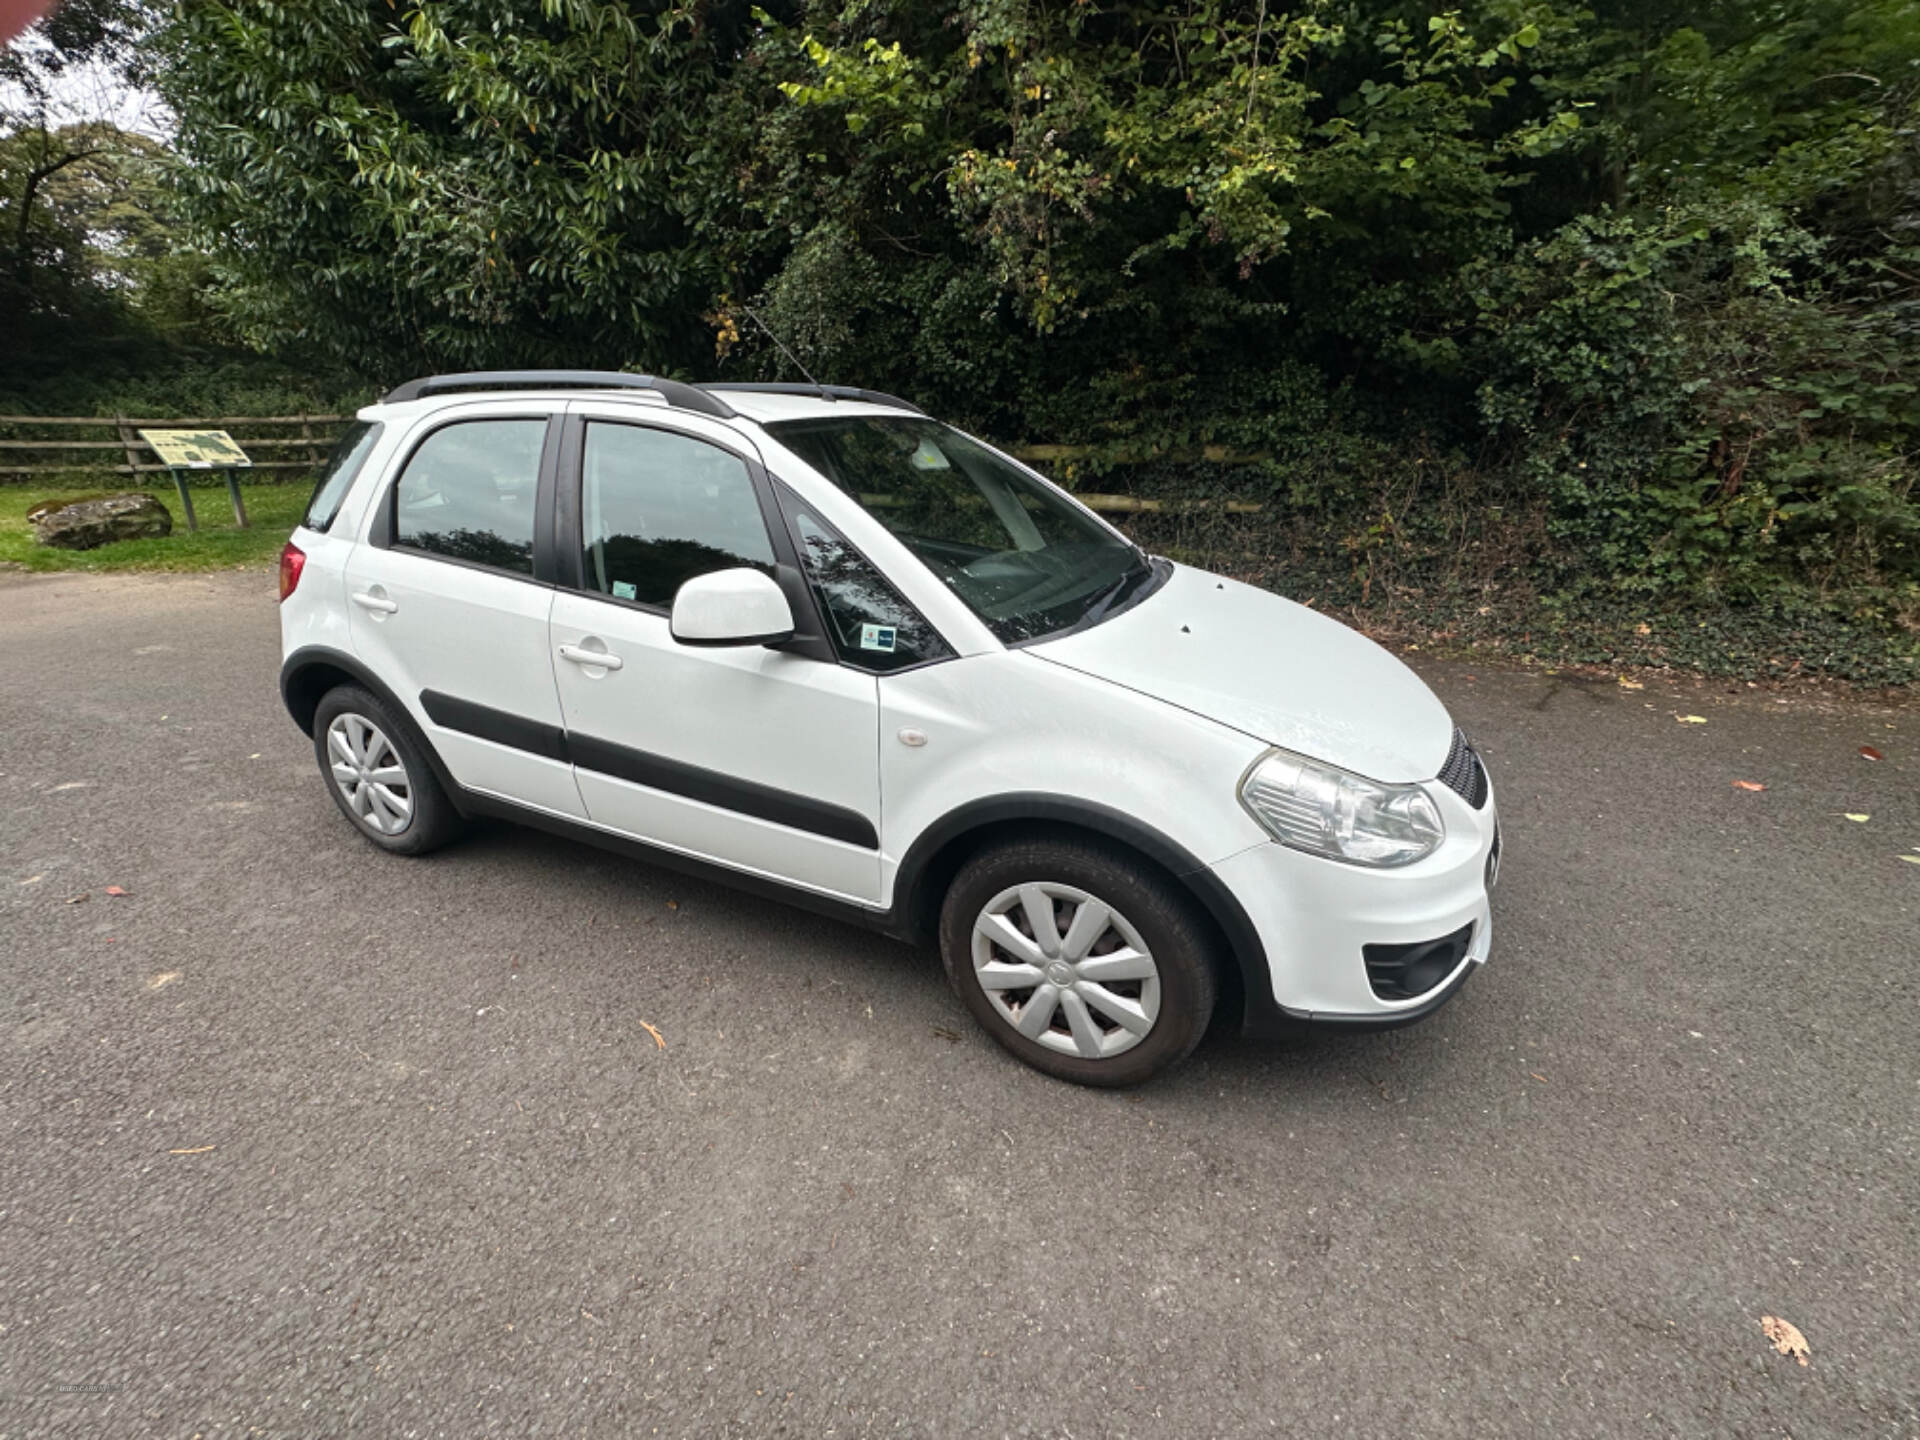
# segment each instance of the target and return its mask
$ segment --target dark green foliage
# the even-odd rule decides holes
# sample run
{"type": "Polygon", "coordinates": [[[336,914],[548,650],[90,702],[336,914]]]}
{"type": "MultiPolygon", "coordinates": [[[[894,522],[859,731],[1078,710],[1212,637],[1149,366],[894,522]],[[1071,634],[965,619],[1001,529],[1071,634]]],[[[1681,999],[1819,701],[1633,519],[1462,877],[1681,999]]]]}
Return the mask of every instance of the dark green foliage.
{"type": "Polygon", "coordinates": [[[1920,414],[1920,9],[1905,0],[1716,0],[1686,8],[1613,0],[1584,8],[1485,0],[1444,11],[1369,0],[1145,6],[1002,0],[649,4],[588,0],[310,0],[300,5],[183,0],[153,53],[180,120],[178,199],[211,263],[221,322],[260,345],[302,347],[379,379],[446,365],[572,363],[748,377],[795,374],[748,306],[818,375],[903,392],[1004,440],[1074,445],[1070,482],[1265,505],[1260,517],[1206,525],[1208,555],[1303,589],[1336,565],[1366,604],[1539,617],[1693,605],[1752,616],[1809,616],[1908,648],[1920,609],[1920,527],[1913,490],[1920,414]],[[1259,459],[1231,466],[1175,463],[1203,452],[1259,459]]]}

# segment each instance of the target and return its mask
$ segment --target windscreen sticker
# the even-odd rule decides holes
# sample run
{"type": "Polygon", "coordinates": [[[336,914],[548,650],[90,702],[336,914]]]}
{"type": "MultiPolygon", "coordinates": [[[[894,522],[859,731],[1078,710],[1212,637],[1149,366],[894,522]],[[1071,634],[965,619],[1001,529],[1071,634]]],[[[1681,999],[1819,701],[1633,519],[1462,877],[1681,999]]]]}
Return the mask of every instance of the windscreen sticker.
{"type": "Polygon", "coordinates": [[[637,592],[636,585],[630,582],[614,581],[611,587],[611,593],[616,598],[632,600],[636,598],[637,592]]]}
{"type": "Polygon", "coordinates": [[[890,653],[896,650],[896,627],[870,624],[863,624],[861,628],[860,649],[890,653]]]}

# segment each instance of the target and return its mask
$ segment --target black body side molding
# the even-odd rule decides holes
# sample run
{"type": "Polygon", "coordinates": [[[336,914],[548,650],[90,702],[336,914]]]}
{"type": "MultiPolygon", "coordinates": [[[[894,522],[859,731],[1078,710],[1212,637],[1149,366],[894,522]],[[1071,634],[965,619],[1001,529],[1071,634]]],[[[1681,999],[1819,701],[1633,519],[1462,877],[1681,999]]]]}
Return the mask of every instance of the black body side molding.
{"type": "Polygon", "coordinates": [[[586,770],[870,850],[878,850],[878,835],[871,819],[852,809],[553,726],[432,691],[421,692],[421,705],[435,725],[586,770]]]}
{"type": "Polygon", "coordinates": [[[564,763],[569,759],[568,737],[562,729],[434,691],[422,691],[420,697],[421,705],[435,725],[564,763]]]}
{"type": "Polygon", "coordinates": [[[879,849],[878,835],[870,818],[848,808],[594,738],[570,733],[565,740],[573,762],[577,767],[870,850],[879,849]]]}

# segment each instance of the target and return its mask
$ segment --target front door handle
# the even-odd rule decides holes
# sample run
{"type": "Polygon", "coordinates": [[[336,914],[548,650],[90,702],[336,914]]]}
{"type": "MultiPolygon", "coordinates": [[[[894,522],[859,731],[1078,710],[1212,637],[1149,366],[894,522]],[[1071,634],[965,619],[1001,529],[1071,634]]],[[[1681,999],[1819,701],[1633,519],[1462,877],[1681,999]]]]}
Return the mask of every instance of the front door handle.
{"type": "Polygon", "coordinates": [[[620,657],[603,650],[595,650],[564,644],[558,647],[558,653],[564,659],[582,666],[600,668],[611,671],[621,669],[624,662],[620,657]]]}
{"type": "Polygon", "coordinates": [[[354,592],[351,597],[354,602],[366,610],[382,613],[396,613],[399,607],[397,602],[383,596],[365,592],[354,592]]]}

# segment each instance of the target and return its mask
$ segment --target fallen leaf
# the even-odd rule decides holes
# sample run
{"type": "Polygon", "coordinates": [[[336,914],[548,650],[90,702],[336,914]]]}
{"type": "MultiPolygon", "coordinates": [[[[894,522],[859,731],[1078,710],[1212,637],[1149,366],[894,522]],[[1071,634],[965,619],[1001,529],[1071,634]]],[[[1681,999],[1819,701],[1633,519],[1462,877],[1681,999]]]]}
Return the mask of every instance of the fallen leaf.
{"type": "Polygon", "coordinates": [[[669,900],[666,904],[668,909],[673,910],[677,910],[679,904],[674,900],[669,900]]]}
{"type": "Polygon", "coordinates": [[[1651,634],[1651,627],[1647,624],[1643,622],[1636,625],[1634,633],[1644,636],[1651,634]]]}
{"type": "Polygon", "coordinates": [[[1681,723],[1688,724],[1704,724],[1708,723],[1707,718],[1696,715],[1682,715],[1674,717],[1681,723]]]}
{"type": "Polygon", "coordinates": [[[36,884],[45,878],[44,871],[19,881],[18,884],[22,886],[28,886],[36,884]]]}
{"type": "Polygon", "coordinates": [[[200,1147],[177,1149],[172,1149],[168,1153],[172,1155],[190,1155],[208,1153],[218,1148],[212,1144],[200,1147]]]}
{"type": "Polygon", "coordinates": [[[71,905],[88,902],[90,895],[84,893],[69,897],[65,901],[66,904],[71,905]]]}
{"type": "Polygon", "coordinates": [[[1622,675],[1618,680],[1618,685],[1622,688],[1630,690],[1641,690],[1645,688],[1643,682],[1632,680],[1622,675]]]}
{"type": "Polygon", "coordinates": [[[1800,1366],[1805,1367],[1809,1364],[1809,1346],[1802,1332],[1790,1322],[1775,1316],[1762,1316],[1760,1323],[1764,1333],[1771,1342],[1778,1354],[1795,1358],[1800,1366]]]}
{"type": "Polygon", "coordinates": [[[1533,1078],[1543,1083],[1547,1083],[1547,1077],[1536,1072],[1528,1071],[1529,1075],[1533,1078]]]}
{"type": "Polygon", "coordinates": [[[151,977],[147,984],[148,990],[158,990],[180,978],[180,972],[162,972],[151,977]]]}
{"type": "Polygon", "coordinates": [[[1768,787],[1762,783],[1735,779],[1732,783],[1735,788],[1751,792],[1762,792],[1768,787]]]}
{"type": "Polygon", "coordinates": [[[1856,823],[1867,823],[1870,819],[1870,815],[1866,813],[1843,813],[1843,818],[1856,823]]]}
{"type": "Polygon", "coordinates": [[[640,1022],[643,1027],[655,1040],[657,1048],[663,1051],[666,1047],[664,1040],[660,1032],[651,1024],[644,1020],[640,1022]]]}
{"type": "Polygon", "coordinates": [[[1861,757],[1871,761],[1879,761],[1884,758],[1882,752],[1872,746],[1863,746],[1858,750],[1861,757]]]}
{"type": "Polygon", "coordinates": [[[126,897],[131,893],[117,885],[112,885],[105,888],[105,894],[111,897],[126,897]]]}
{"type": "Polygon", "coordinates": [[[1920,865],[1920,855],[1908,854],[1903,854],[1897,857],[1910,864],[1920,865]]]}

